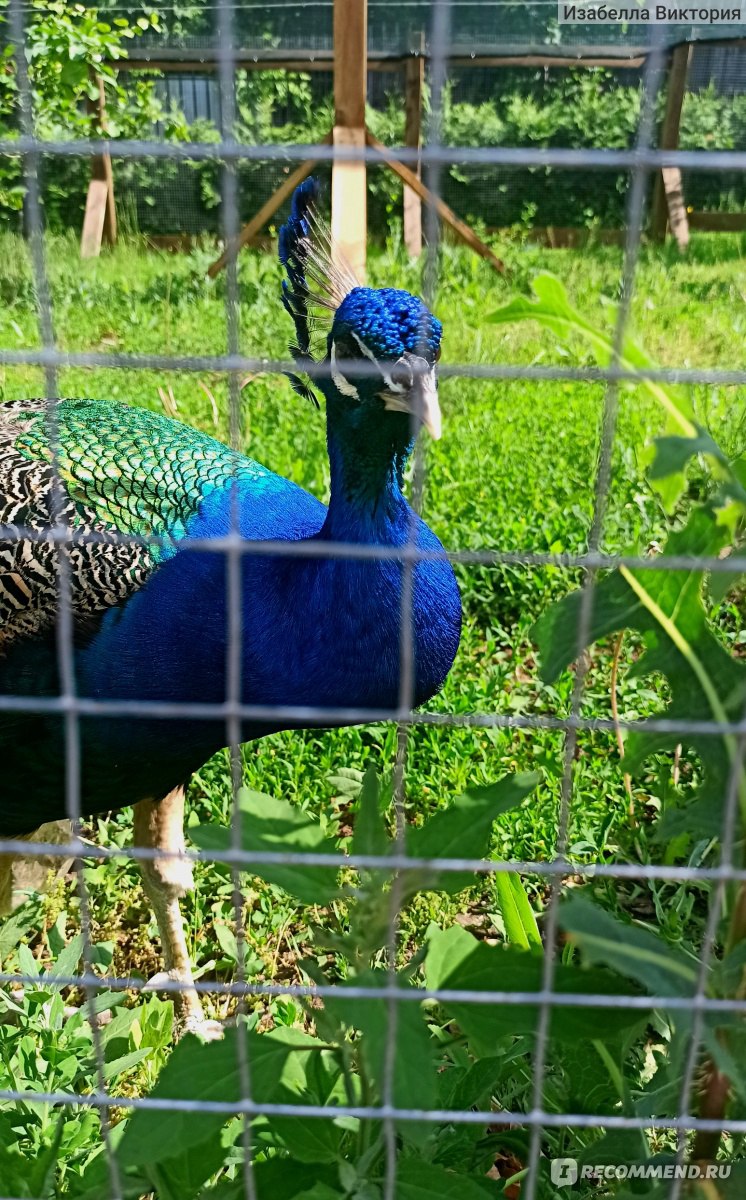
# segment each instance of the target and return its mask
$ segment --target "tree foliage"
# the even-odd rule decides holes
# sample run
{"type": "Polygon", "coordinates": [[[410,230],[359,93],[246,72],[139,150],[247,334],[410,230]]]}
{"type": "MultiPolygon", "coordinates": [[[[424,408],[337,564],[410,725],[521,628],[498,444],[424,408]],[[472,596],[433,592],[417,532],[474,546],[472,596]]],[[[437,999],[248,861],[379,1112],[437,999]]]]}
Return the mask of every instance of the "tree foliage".
{"type": "MultiPolygon", "coordinates": [[[[105,98],[107,133],[112,139],[150,134],[156,122],[165,120],[168,132],[175,136],[184,129],[183,118],[172,121],[155,96],[155,76],[140,72],[120,75],[115,64],[127,56],[127,42],[158,26],[157,14],[141,15],[131,21],[118,15],[102,21],[96,9],[59,0],[34,0],[26,12],[24,43],[34,133],[45,142],[101,136],[97,113],[100,80],[105,98]]],[[[67,223],[83,204],[89,176],[87,159],[48,157],[41,164],[42,186],[47,216],[54,224],[67,223]]],[[[21,102],[14,45],[9,39],[8,0],[3,0],[0,27],[6,41],[0,73],[0,137],[16,138],[22,126],[21,102]]],[[[9,155],[0,160],[0,209],[10,213],[22,211],[25,193],[22,160],[9,155]]]]}

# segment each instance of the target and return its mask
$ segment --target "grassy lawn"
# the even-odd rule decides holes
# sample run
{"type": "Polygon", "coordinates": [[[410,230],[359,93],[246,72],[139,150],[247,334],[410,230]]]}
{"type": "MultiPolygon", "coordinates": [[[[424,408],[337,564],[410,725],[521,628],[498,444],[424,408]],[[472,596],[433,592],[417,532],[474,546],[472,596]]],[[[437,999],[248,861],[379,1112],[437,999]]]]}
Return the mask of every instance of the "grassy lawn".
{"type": "MultiPolygon", "coordinates": [[[[581,553],[587,544],[604,392],[600,384],[449,378],[441,384],[444,438],[427,446],[424,514],[448,549],[581,553]]],[[[50,239],[49,264],[57,340],[67,350],[215,354],[225,350],[224,281],[204,278],[212,251],[169,257],[128,243],[94,261],[81,263],[72,240],[50,239]]],[[[428,710],[448,714],[568,714],[573,681],[569,671],[552,687],[541,681],[529,629],[548,603],[578,583],[577,571],[506,566],[458,566],[465,611],[464,639],[449,681],[428,710]]],[[[575,305],[596,320],[602,297],[617,299],[622,265],[621,250],[550,251],[518,243],[503,249],[512,273],[508,282],[466,251],[445,249],[435,310],[444,324],[443,364],[572,362],[546,333],[533,326],[490,326],[484,318],[545,268],[561,276],[575,305]]],[[[746,238],[713,235],[695,239],[686,260],[667,249],[643,248],[632,309],[632,327],[648,351],[666,366],[742,367],[746,312],[746,238]]],[[[490,782],[513,770],[540,770],[543,781],[530,803],[496,824],[494,853],[515,860],[549,860],[555,849],[564,739],[559,732],[431,725],[412,728],[405,782],[409,817],[415,824],[470,785],[490,782]]],[[[714,847],[688,844],[664,849],[648,834],[655,812],[644,776],[633,781],[632,815],[614,735],[581,734],[572,791],[571,854],[578,862],[688,860],[715,863],[714,847]]],[[[326,733],[279,734],[244,749],[244,778],[249,787],[291,800],[321,815],[331,832],[344,833],[347,797],[339,772],[375,764],[384,776],[391,773],[396,747],[396,729],[380,725],[326,733]]],[[[283,378],[260,375],[242,388],[243,448],[253,457],[324,498],[328,484],[323,416],[302,403],[283,378]]],[[[635,391],[622,391],[603,547],[609,551],[646,547],[665,532],[666,520],[645,479],[641,453],[661,418],[635,391]]],[[[221,375],[75,368],[61,374],[62,395],[109,398],[160,410],[159,388],[172,390],[180,419],[225,439],[228,428],[228,382],[221,375]]],[[[123,859],[88,869],[96,940],[118,976],[157,971],[156,931],[133,866],[123,859]]],[[[309,916],[278,890],[252,877],[244,888],[251,967],[257,979],[297,983],[309,916]]],[[[231,979],[236,968],[223,927],[233,925],[229,870],[204,863],[197,868],[197,891],[185,903],[194,961],[207,978],[231,979]]],[[[251,251],[241,257],[241,348],[248,356],[283,356],[291,329],[279,301],[280,269],[270,255],[251,251]]],[[[594,886],[603,903],[654,924],[673,942],[698,939],[705,911],[706,891],[672,885],[600,882],[594,886]]],[[[23,244],[9,236],[0,240],[0,344],[11,350],[37,343],[33,290],[23,244]]],[[[501,920],[491,879],[456,898],[426,895],[407,914],[407,932],[414,944],[430,919],[446,925],[458,914],[485,937],[500,939],[501,920]]],[[[733,452],[746,440],[746,390],[694,388],[698,417],[733,452]]],[[[221,753],[192,779],[189,821],[229,821],[230,795],[227,757],[221,753]]],[[[376,251],[370,261],[370,283],[419,289],[420,268],[391,251],[376,251]]],[[[621,715],[634,718],[661,709],[665,696],[654,680],[621,680],[619,700],[621,715]]],[[[593,651],[584,714],[609,717],[610,645],[593,651]]],[[[44,392],[41,371],[14,367],[0,370],[0,390],[6,400],[44,392]]],[[[130,814],[102,818],[89,834],[112,846],[129,843],[130,814]]],[[[64,909],[75,924],[75,899],[63,890],[46,902],[49,925],[64,909]]],[[[740,633],[740,611],[732,601],[718,615],[723,638],[740,633]]],[[[697,762],[683,759],[679,791],[696,779],[697,762]]],[[[288,1007],[276,1001],[261,1005],[274,1020],[287,1020],[288,1007]]],[[[546,899],[543,881],[528,879],[537,911],[546,899]]],[[[650,777],[671,771],[671,760],[650,762],[650,777]]],[[[319,911],[317,919],[333,923],[338,914],[319,911]]],[[[627,639],[624,662],[635,654],[634,641],[627,639]]],[[[224,1017],[226,1003],[218,998],[214,1013],[224,1017]]],[[[133,1074],[133,1088],[148,1082],[133,1074]]]]}

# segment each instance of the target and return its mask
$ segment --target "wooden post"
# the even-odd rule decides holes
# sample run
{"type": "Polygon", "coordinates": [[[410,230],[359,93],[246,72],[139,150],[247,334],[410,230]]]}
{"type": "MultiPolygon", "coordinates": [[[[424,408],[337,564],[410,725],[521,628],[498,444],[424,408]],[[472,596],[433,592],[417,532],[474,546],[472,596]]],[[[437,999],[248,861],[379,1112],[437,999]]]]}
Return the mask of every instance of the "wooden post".
{"type": "MultiPolygon", "coordinates": [[[[333,142],[335,147],[354,148],[363,154],[366,146],[365,107],[367,84],[367,0],[334,0],[334,75],[335,119],[333,142]]],[[[352,268],[360,283],[365,280],[367,227],[366,164],[363,160],[334,161],[332,171],[332,244],[352,268]]]]}
{"type": "MultiPolygon", "coordinates": [[[[406,62],[405,91],[405,147],[419,149],[421,145],[421,113],[425,63],[423,54],[408,58],[406,62]]],[[[418,257],[422,250],[422,207],[420,198],[412,189],[405,185],[403,191],[403,227],[405,247],[412,257],[418,257]]],[[[421,178],[421,166],[419,160],[413,169],[418,178],[421,178]]]]}
{"type": "MultiPolygon", "coordinates": [[[[117,227],[112,164],[109,153],[92,156],[91,173],[81,238],[81,258],[96,257],[99,253],[103,239],[111,246],[116,243],[117,227]]],[[[96,130],[99,136],[105,136],[107,129],[104,86],[101,77],[96,76],[98,95],[96,100],[89,101],[89,110],[94,114],[96,130]]]]}
{"type": "MultiPolygon", "coordinates": [[[[681,171],[677,168],[666,167],[656,178],[652,205],[650,228],[652,239],[659,241],[664,241],[669,221],[680,248],[684,248],[688,242],[688,225],[682,190],[681,171]]],[[[689,43],[675,46],[672,55],[667,84],[666,106],[659,139],[659,148],[664,149],[678,149],[679,131],[688,72],[693,47],[689,43]]]]}

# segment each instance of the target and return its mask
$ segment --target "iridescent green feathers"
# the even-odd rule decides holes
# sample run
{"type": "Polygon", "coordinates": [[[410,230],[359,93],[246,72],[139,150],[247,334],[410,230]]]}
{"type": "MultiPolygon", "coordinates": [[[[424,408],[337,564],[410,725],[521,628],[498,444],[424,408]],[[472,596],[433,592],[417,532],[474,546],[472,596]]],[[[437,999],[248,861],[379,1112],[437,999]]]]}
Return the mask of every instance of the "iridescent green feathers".
{"type": "MultiPolygon", "coordinates": [[[[91,400],[67,400],[59,403],[59,470],[73,501],[92,506],[108,527],[127,533],[161,535],[178,539],[207,491],[226,486],[232,479],[265,475],[265,469],[188,426],[143,409],[91,400]]],[[[15,442],[16,449],[27,460],[53,460],[43,406],[35,421],[15,442]]]]}
{"type": "MultiPolygon", "coordinates": [[[[258,479],[269,472],[194,429],[147,410],[89,400],[66,400],[57,405],[59,475],[63,485],[61,521],[81,536],[69,553],[73,608],[79,622],[119,603],[145,583],[157,563],[174,553],[170,542],[183,537],[187,525],[209,493],[240,478],[258,479]],[[135,539],[150,535],[165,539],[160,545],[146,545],[135,539]],[[106,542],[105,534],[126,535],[106,542]]],[[[52,502],[53,474],[47,403],[40,399],[0,405],[0,524],[32,533],[26,541],[11,537],[0,540],[0,649],[19,637],[53,625],[58,599],[58,570],[56,546],[43,535],[55,521],[52,502]]]]}

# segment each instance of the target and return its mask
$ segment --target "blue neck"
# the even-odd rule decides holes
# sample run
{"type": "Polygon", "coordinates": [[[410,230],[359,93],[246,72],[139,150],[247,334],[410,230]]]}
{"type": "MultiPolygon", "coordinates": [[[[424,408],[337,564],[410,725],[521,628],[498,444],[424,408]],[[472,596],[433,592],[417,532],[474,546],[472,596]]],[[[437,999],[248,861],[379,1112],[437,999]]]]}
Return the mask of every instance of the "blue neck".
{"type": "Polygon", "coordinates": [[[365,406],[351,407],[355,403],[333,391],[327,400],[327,442],[330,465],[330,504],[320,536],[333,540],[361,541],[369,544],[400,545],[408,538],[412,514],[402,492],[403,471],[412,447],[408,416],[400,413],[376,413],[365,406]]]}

